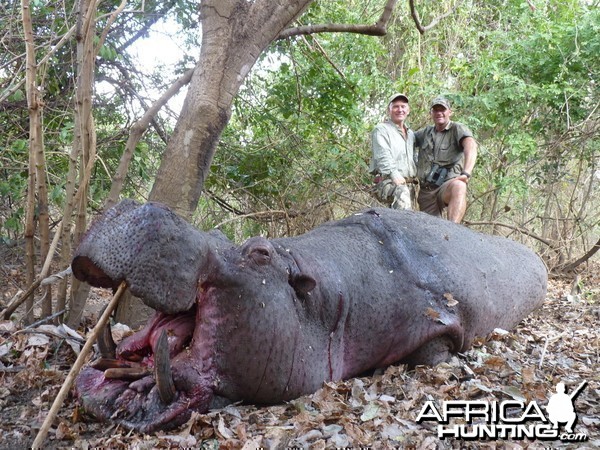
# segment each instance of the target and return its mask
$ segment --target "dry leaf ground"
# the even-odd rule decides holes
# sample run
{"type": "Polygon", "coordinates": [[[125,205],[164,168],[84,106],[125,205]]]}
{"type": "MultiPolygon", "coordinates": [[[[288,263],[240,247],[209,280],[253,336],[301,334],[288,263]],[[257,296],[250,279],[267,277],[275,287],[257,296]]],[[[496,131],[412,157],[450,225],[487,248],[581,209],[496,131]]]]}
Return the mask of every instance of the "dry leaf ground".
{"type": "MultiPolygon", "coordinates": [[[[173,432],[142,435],[108,424],[100,424],[84,420],[71,396],[67,400],[46,439],[45,449],[87,449],[91,448],[138,449],[194,448],[215,449],[299,448],[322,449],[338,448],[407,449],[492,448],[600,448],[600,264],[594,264],[580,278],[581,293],[573,293],[571,280],[551,279],[546,304],[509,333],[498,332],[476,344],[470,351],[436,367],[420,367],[410,372],[403,366],[392,366],[381,372],[337,383],[327,383],[317,392],[288,403],[274,406],[234,405],[206,414],[195,414],[187,425],[173,432]],[[469,441],[437,437],[437,424],[429,420],[418,425],[416,418],[428,399],[438,405],[447,400],[514,400],[535,401],[543,408],[560,380],[572,390],[584,380],[588,383],[574,403],[579,419],[574,431],[588,436],[587,441],[574,443],[534,440],[469,441]]],[[[24,329],[9,321],[0,322],[0,400],[1,422],[0,449],[21,449],[29,448],[75,358],[78,340],[61,337],[62,330],[55,327],[24,329]]],[[[23,280],[14,279],[7,283],[0,299],[6,303],[23,280]]],[[[19,278],[19,272],[5,264],[2,269],[8,277],[19,278]]],[[[88,312],[88,324],[93,325],[94,313],[88,312]]]]}

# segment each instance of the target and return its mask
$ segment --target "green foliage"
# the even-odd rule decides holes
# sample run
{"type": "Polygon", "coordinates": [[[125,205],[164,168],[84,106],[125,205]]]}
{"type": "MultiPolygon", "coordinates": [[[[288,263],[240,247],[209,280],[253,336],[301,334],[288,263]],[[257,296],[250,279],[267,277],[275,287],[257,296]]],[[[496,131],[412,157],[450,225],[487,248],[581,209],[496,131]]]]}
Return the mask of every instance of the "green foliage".
{"type": "MultiPolygon", "coordinates": [[[[470,186],[469,219],[527,224],[539,234],[571,242],[598,224],[599,210],[597,184],[600,144],[597,138],[600,37],[600,15],[597,4],[584,1],[456,0],[449,2],[414,2],[425,27],[456,4],[458,9],[422,35],[415,29],[407,2],[398,2],[384,38],[345,33],[323,33],[274,42],[251,72],[235,100],[231,121],[221,138],[206,186],[209,194],[200,207],[214,223],[227,220],[229,210],[238,215],[277,211],[287,218],[312,216],[321,205],[329,205],[331,216],[364,207],[371,199],[361,191],[371,180],[366,168],[370,155],[369,131],[385,116],[386,98],[394,91],[406,92],[411,100],[410,125],[416,129],[430,122],[429,100],[444,93],[453,101],[455,118],[471,127],[480,143],[479,159],[470,186]]],[[[111,30],[97,60],[97,87],[93,103],[100,163],[95,167],[90,192],[95,207],[103,203],[125,146],[129,126],[140,116],[141,102],[148,104],[182,71],[196,63],[199,36],[195,5],[183,2],[145,2],[146,14],[122,14],[111,30]],[[149,25],[166,16],[185,30],[176,34],[194,50],[182,56],[180,63],[145,74],[130,49],[134,37],[144,36],[149,25]]],[[[74,135],[73,124],[76,40],[56,51],[42,68],[44,103],[44,140],[47,152],[49,190],[52,206],[61,207],[64,201],[64,184],[74,135]]],[[[26,196],[28,145],[28,116],[24,89],[16,89],[0,106],[0,125],[2,129],[0,179],[0,236],[22,233],[23,201],[26,196]]],[[[330,23],[373,24],[379,17],[386,1],[337,0],[313,3],[299,19],[301,25],[330,23]]],[[[0,93],[22,80],[24,66],[12,57],[25,53],[20,28],[19,3],[11,2],[0,7],[0,30],[10,48],[0,54],[0,93]]],[[[150,187],[165,143],[158,133],[147,132],[134,155],[123,194],[142,199],[150,187]]],[[[74,3],[32,2],[39,58],[47,54],[52,40],[75,24],[74,3]]],[[[222,228],[232,235],[294,232],[257,219],[240,226],[230,221],[222,228]]],[[[117,0],[101,3],[99,28],[103,27],[117,0]]],[[[156,126],[168,137],[173,122],[163,116],[157,118],[156,126]]]]}

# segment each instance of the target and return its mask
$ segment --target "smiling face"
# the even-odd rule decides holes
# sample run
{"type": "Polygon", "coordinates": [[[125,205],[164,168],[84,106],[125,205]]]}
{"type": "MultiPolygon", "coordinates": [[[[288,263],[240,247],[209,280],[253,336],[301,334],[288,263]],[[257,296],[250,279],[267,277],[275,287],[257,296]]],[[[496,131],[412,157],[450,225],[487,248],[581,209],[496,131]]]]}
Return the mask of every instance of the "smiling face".
{"type": "Polygon", "coordinates": [[[433,121],[435,125],[437,130],[442,130],[446,127],[450,120],[452,114],[452,110],[441,105],[435,105],[431,108],[430,113],[433,121]]]}
{"type": "Polygon", "coordinates": [[[389,108],[389,112],[390,118],[392,122],[398,125],[402,125],[406,119],[410,111],[409,105],[401,96],[390,103],[389,108]]]}

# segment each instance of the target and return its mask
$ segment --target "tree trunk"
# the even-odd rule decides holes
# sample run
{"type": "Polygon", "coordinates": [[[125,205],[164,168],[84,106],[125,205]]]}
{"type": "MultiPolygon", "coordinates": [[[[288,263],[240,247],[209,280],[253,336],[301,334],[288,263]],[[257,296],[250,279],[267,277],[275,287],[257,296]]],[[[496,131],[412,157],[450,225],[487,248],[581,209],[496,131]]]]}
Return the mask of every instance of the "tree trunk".
{"type": "Polygon", "coordinates": [[[146,130],[157,113],[182,87],[190,82],[193,72],[191,68],[179,78],[151,107],[147,109],[143,116],[131,126],[125,149],[121,156],[118,168],[113,178],[109,195],[105,203],[104,207],[109,208],[117,203],[126,177],[129,166],[137,145],[146,130]]]}
{"type": "MultiPolygon", "coordinates": [[[[77,68],[78,72],[75,103],[74,138],[74,146],[80,156],[79,179],[79,201],[77,205],[77,215],[73,237],[73,244],[77,245],[87,226],[86,214],[87,202],[87,193],[89,176],[86,172],[92,168],[90,162],[95,159],[96,147],[95,129],[92,113],[92,89],[94,80],[95,60],[94,43],[95,29],[95,11],[93,0],[80,0],[79,5],[79,12],[77,38],[77,68]]],[[[89,291],[89,286],[80,286],[81,283],[73,278],[72,284],[69,314],[67,324],[74,329],[78,326],[89,291]]]]}
{"type": "Polygon", "coordinates": [[[149,199],[165,203],[186,219],[190,219],[197,206],[214,154],[219,139],[230,118],[232,101],[242,83],[259,56],[274,39],[301,13],[311,0],[278,1],[260,0],[249,2],[242,0],[209,0],[201,2],[202,38],[200,62],[195,71],[177,124],[164,155],[149,199]]]}
{"type": "MultiPolygon", "coordinates": [[[[27,102],[29,114],[29,171],[26,232],[25,230],[27,265],[27,283],[31,286],[35,277],[35,248],[34,239],[36,223],[39,222],[41,258],[45,259],[49,246],[49,228],[45,163],[42,128],[42,109],[41,92],[37,85],[37,67],[30,7],[28,0],[22,0],[22,19],[26,48],[26,82],[27,102]],[[34,200],[37,192],[38,203],[34,200]]],[[[51,297],[49,288],[45,288],[47,292],[42,307],[42,315],[47,316],[52,313],[51,297]]],[[[31,323],[33,319],[34,293],[27,300],[25,321],[31,323]]]]}

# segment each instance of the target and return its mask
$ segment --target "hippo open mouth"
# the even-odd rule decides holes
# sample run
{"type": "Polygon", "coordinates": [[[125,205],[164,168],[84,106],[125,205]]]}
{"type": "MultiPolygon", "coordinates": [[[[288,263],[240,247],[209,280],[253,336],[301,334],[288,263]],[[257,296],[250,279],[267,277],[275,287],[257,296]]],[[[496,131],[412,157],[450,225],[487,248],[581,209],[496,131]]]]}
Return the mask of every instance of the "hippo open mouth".
{"type": "MultiPolygon", "coordinates": [[[[98,341],[101,356],[82,371],[76,382],[76,388],[82,405],[88,413],[100,420],[113,420],[124,426],[144,432],[149,432],[158,429],[170,429],[183,423],[190,417],[192,410],[207,412],[213,399],[215,372],[211,357],[213,352],[211,334],[211,322],[206,323],[200,316],[203,307],[195,305],[190,310],[172,315],[157,311],[143,329],[125,338],[117,346],[113,341],[110,328],[106,327],[98,341]],[[195,326],[203,323],[202,328],[195,326]]],[[[207,304],[207,291],[199,290],[198,304],[207,304]]]]}
{"type": "Polygon", "coordinates": [[[158,428],[170,428],[183,423],[194,409],[208,409],[212,395],[209,378],[210,370],[201,359],[193,357],[189,345],[193,337],[196,307],[194,310],[180,315],[168,315],[158,312],[143,330],[125,339],[115,347],[110,345],[109,330],[105,334],[101,350],[102,357],[83,370],[77,381],[77,389],[83,406],[86,411],[101,420],[115,418],[123,425],[145,432],[158,428]],[[195,389],[188,389],[191,384],[195,389]]]}
{"type": "Polygon", "coordinates": [[[99,342],[101,357],[81,372],[76,381],[76,391],[84,410],[97,419],[114,421],[126,427],[143,432],[173,428],[187,421],[193,411],[206,412],[212,405],[241,400],[270,404],[316,390],[322,381],[320,373],[306,376],[303,368],[293,367],[295,357],[309,360],[311,350],[322,337],[313,333],[303,348],[289,354],[273,345],[288,333],[299,337],[301,324],[295,311],[290,310],[281,320],[278,315],[293,307],[295,296],[305,294],[315,286],[311,278],[298,275],[296,266],[281,264],[271,243],[263,239],[241,250],[218,232],[206,233],[197,230],[161,204],[139,205],[132,201],[123,201],[95,220],[74,254],[72,265],[74,276],[95,286],[115,289],[124,280],[131,292],[157,311],[144,328],[115,345],[109,329],[105,329],[99,342]],[[283,288],[266,292],[268,271],[275,267],[284,277],[283,288]],[[277,296],[286,297],[286,305],[277,306],[277,296]]]}
{"type": "Polygon", "coordinates": [[[238,247],[218,232],[200,232],[161,204],[123,201],[95,220],[76,251],[72,262],[73,276],[94,286],[116,289],[124,280],[132,294],[157,311],[145,327],[114,346],[109,328],[99,342],[101,357],[83,370],[76,381],[76,392],[85,411],[100,420],[108,420],[142,432],[173,428],[187,421],[194,410],[202,413],[222,401],[270,404],[289,400],[316,391],[324,382],[345,379],[394,363],[435,364],[469,348],[475,337],[484,336],[498,327],[510,329],[545,300],[547,272],[539,257],[524,246],[506,239],[476,233],[451,222],[416,212],[373,208],[321,226],[301,236],[269,240],[254,236],[238,247]]]}

